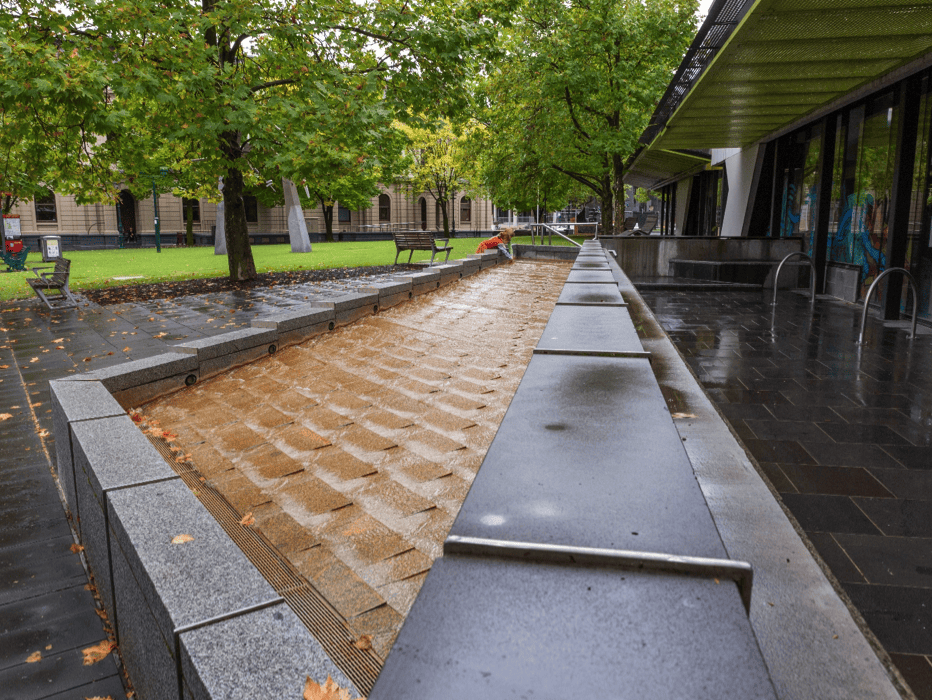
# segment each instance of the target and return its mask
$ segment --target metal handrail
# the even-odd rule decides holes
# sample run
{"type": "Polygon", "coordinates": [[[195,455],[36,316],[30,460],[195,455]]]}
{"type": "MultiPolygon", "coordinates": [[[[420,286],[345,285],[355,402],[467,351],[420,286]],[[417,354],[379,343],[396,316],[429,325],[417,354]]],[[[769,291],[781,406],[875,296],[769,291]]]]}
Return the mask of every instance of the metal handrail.
{"type": "MultiPolygon", "coordinates": [[[[577,247],[582,248],[581,244],[545,223],[537,223],[535,224],[530,224],[532,232],[532,245],[534,240],[533,227],[536,226],[545,229],[551,233],[551,241],[554,233],[568,241],[577,247]]],[[[543,232],[541,231],[540,235],[543,240],[543,232]]]]}
{"type": "Polygon", "coordinates": [[[809,263],[811,270],[811,278],[810,282],[811,296],[811,307],[814,308],[816,293],[816,268],[810,256],[801,252],[793,252],[784,257],[778,265],[774,279],[774,288],[772,305],[775,306],[777,302],[777,297],[779,278],[780,273],[784,264],[791,258],[795,256],[799,256],[806,259],[809,263]]]}
{"type": "Polygon", "coordinates": [[[918,312],[918,287],[911,273],[903,268],[896,267],[889,268],[877,276],[869,288],[864,301],[864,307],[862,313],[858,343],[863,345],[863,339],[869,303],[872,295],[880,280],[887,275],[894,272],[899,272],[905,275],[910,283],[913,293],[913,302],[912,325],[910,339],[916,336],[918,312]]]}

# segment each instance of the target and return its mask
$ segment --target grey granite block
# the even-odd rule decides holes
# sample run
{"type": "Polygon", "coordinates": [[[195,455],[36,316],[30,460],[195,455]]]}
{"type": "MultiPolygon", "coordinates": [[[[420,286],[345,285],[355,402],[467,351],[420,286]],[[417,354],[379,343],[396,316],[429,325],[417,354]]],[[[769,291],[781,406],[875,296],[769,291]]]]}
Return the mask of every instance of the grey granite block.
{"type": "Polygon", "coordinates": [[[378,303],[370,305],[362,305],[350,308],[337,312],[335,318],[335,323],[338,327],[347,325],[356,321],[366,316],[376,313],[379,309],[378,303]]]}
{"type": "Polygon", "coordinates": [[[247,364],[263,357],[270,355],[270,348],[278,348],[278,341],[277,336],[274,344],[264,344],[232,353],[201,361],[200,366],[201,378],[206,378],[223,372],[236,366],[247,364]]]}
{"type": "Polygon", "coordinates": [[[405,276],[412,281],[412,289],[417,286],[430,282],[440,281],[440,272],[432,268],[430,269],[408,274],[405,276]]]}
{"type": "Polygon", "coordinates": [[[296,308],[264,315],[260,318],[252,321],[251,326],[255,328],[276,329],[280,337],[283,333],[310,326],[318,326],[334,319],[334,313],[332,309],[322,308],[308,304],[296,308]]]}
{"type": "MultiPolygon", "coordinates": [[[[176,480],[172,480],[108,492],[109,519],[112,543],[118,544],[164,637],[169,639],[175,629],[231,612],[277,599],[275,592],[186,486],[176,480]],[[182,534],[192,537],[191,541],[176,544],[171,541],[182,534]]],[[[119,602],[119,581],[114,581],[117,590],[119,602]]],[[[118,601],[117,614],[122,615],[118,601]]]]}
{"type": "Polygon", "coordinates": [[[127,415],[78,422],[71,425],[76,482],[77,522],[82,545],[94,571],[98,589],[109,614],[114,615],[112,587],[109,572],[108,538],[105,514],[106,491],[159,480],[178,478],[176,474],[127,415]]]}
{"type": "MultiPolygon", "coordinates": [[[[300,698],[307,676],[322,685],[330,676],[342,688],[353,689],[351,682],[336,666],[303,624],[286,604],[279,604],[180,634],[183,674],[195,700],[256,700],[260,698],[300,698]]],[[[354,691],[351,697],[360,697],[354,691]]]]}
{"type": "Polygon", "coordinates": [[[550,246],[517,244],[512,247],[513,253],[516,259],[569,260],[576,260],[578,248],[571,246],[550,246]]]}
{"type": "Polygon", "coordinates": [[[372,307],[378,305],[379,301],[379,292],[362,292],[360,293],[350,293],[337,296],[332,298],[325,302],[311,302],[312,305],[324,308],[332,308],[336,314],[364,306],[372,307]]]}
{"type": "Polygon", "coordinates": [[[725,559],[726,554],[648,359],[550,355],[533,356],[449,535],[575,546],[598,547],[725,559]]]}
{"type": "Polygon", "coordinates": [[[410,299],[414,296],[413,290],[409,288],[408,290],[389,296],[380,296],[380,308],[385,309],[390,308],[410,299]]]}
{"type": "Polygon", "coordinates": [[[487,252],[470,255],[471,258],[478,259],[480,263],[480,269],[485,269],[496,265],[501,254],[497,251],[487,252]]]}
{"type": "Polygon", "coordinates": [[[410,291],[412,287],[412,281],[408,276],[368,285],[360,288],[360,292],[365,293],[378,293],[381,305],[381,299],[399,294],[403,292],[410,291]]]}
{"type": "Polygon", "coordinates": [[[331,320],[326,322],[313,325],[300,327],[290,331],[280,332],[279,337],[279,345],[283,347],[303,342],[306,340],[334,329],[336,326],[335,320],[331,320]]]}
{"type": "Polygon", "coordinates": [[[194,384],[201,378],[201,369],[188,371],[122,390],[113,391],[113,398],[124,408],[132,408],[164,395],[194,384]]]}
{"type": "Polygon", "coordinates": [[[458,261],[462,265],[464,276],[477,272],[480,268],[481,264],[478,259],[472,258],[465,258],[458,261]]]}
{"type": "MultiPolygon", "coordinates": [[[[601,353],[643,353],[644,349],[626,307],[614,306],[607,307],[560,305],[555,307],[537,345],[537,350],[601,353]]],[[[592,285],[574,285],[581,287],[588,287],[592,285]]]]}
{"type": "Polygon", "coordinates": [[[54,380],[49,382],[50,399],[52,410],[53,433],[55,438],[56,461],[60,483],[64,492],[68,508],[77,517],[77,507],[75,489],[75,479],[69,423],[102,417],[125,415],[124,410],[99,381],[68,381],[54,380]]]}
{"type": "Polygon", "coordinates": [[[121,549],[117,546],[112,548],[113,576],[117,614],[113,619],[122,658],[140,700],[178,700],[178,688],[173,635],[166,636],[158,623],[151,607],[141,590],[134,573],[121,549]]]}
{"type": "Polygon", "coordinates": [[[609,284],[614,282],[614,277],[609,269],[592,271],[588,270],[580,270],[572,269],[567,278],[567,283],[596,283],[609,284]]]}
{"type": "Polygon", "coordinates": [[[277,344],[278,338],[275,328],[250,327],[181,344],[174,346],[179,353],[186,353],[195,356],[201,365],[202,375],[204,361],[262,346],[266,347],[277,344]]]}
{"type": "Polygon", "coordinates": [[[670,700],[708,698],[739,700],[776,700],[776,695],[737,590],[732,582],[656,573],[466,556],[445,556],[435,561],[368,700],[474,700],[478,698],[610,698],[622,700],[670,700]]]}
{"type": "Polygon", "coordinates": [[[103,383],[107,390],[112,393],[153,382],[176,375],[188,373],[196,373],[198,366],[197,358],[180,352],[169,352],[142,359],[124,363],[106,368],[95,370],[89,374],[103,383]]]}
{"type": "Polygon", "coordinates": [[[580,260],[578,257],[573,266],[572,270],[608,270],[609,266],[606,260],[580,260]]]}
{"type": "Polygon", "coordinates": [[[626,305],[618,289],[617,285],[613,283],[605,284],[593,284],[566,284],[563,289],[557,301],[558,305],[566,304],[585,305],[626,305]]]}

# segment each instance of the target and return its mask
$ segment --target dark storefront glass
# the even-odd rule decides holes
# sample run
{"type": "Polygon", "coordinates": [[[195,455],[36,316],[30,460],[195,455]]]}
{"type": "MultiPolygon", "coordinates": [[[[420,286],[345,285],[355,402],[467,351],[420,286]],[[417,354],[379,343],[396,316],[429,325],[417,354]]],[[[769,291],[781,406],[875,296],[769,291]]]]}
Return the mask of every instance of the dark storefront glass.
{"type": "Polygon", "coordinates": [[[804,239],[804,252],[811,255],[814,240],[820,166],[821,134],[822,129],[820,123],[790,135],[779,145],[786,150],[785,166],[782,175],[782,191],[780,237],[799,236],[804,239]]]}
{"type": "MultiPolygon", "coordinates": [[[[930,294],[932,294],[932,189],[929,175],[932,156],[930,145],[930,134],[932,134],[932,81],[927,74],[922,80],[920,109],[918,122],[914,172],[908,231],[909,239],[906,257],[906,268],[914,274],[919,290],[919,317],[932,318],[930,306],[930,294]]],[[[911,298],[907,295],[908,285],[904,280],[904,291],[902,295],[902,310],[911,313],[912,309],[911,298]]]]}
{"type": "Polygon", "coordinates": [[[885,250],[890,207],[898,114],[892,89],[847,112],[844,127],[839,133],[833,189],[832,222],[829,244],[829,259],[833,262],[849,263],[858,266],[860,273],[860,295],[864,296],[870,284],[886,267],[885,250]]]}

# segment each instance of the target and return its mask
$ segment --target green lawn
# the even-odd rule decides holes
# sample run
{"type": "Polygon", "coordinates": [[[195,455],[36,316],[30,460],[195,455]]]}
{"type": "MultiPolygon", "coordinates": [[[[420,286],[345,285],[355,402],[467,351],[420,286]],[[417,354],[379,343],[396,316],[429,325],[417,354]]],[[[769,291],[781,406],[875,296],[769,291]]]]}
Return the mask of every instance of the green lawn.
{"type": "MultiPolygon", "coordinates": [[[[73,291],[125,285],[197,278],[226,276],[228,272],[226,256],[215,256],[211,247],[191,248],[163,248],[160,254],[154,248],[138,249],[84,251],[65,251],[65,256],[72,261],[70,287],[73,291]],[[138,279],[116,279],[119,277],[138,277],[138,279]]],[[[387,265],[395,261],[394,241],[357,242],[314,243],[312,252],[305,254],[291,254],[289,245],[259,245],[252,248],[258,272],[268,272],[387,265]]],[[[0,273],[0,301],[32,297],[32,292],[25,281],[31,272],[0,273]]],[[[454,248],[450,260],[464,257],[475,252],[481,239],[459,238],[451,241],[454,248]]],[[[42,266],[41,252],[28,255],[27,267],[42,266]]],[[[412,262],[429,260],[430,254],[416,250],[412,262]]],[[[515,238],[513,243],[530,243],[530,238],[515,238]]],[[[399,262],[407,261],[408,252],[399,255],[399,262]]],[[[554,236],[554,244],[569,244],[554,236]]]]}

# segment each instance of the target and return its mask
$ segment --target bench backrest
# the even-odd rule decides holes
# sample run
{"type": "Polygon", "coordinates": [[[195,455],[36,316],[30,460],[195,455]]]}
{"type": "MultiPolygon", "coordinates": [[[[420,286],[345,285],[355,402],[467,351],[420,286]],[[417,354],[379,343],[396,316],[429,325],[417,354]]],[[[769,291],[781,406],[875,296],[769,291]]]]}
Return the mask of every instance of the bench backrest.
{"type": "Polygon", "coordinates": [[[47,279],[54,285],[62,286],[68,283],[70,271],[70,259],[60,258],[55,261],[55,268],[53,272],[47,279]]]}
{"type": "Polygon", "coordinates": [[[425,246],[429,246],[433,245],[434,239],[433,233],[428,231],[402,231],[400,232],[393,232],[393,234],[396,244],[400,246],[412,246],[416,245],[425,246]]]}

